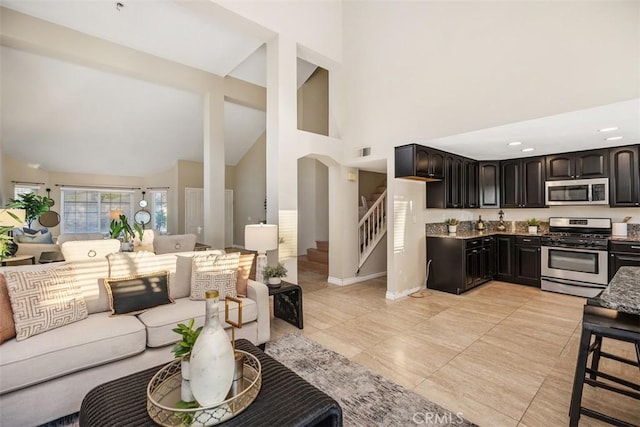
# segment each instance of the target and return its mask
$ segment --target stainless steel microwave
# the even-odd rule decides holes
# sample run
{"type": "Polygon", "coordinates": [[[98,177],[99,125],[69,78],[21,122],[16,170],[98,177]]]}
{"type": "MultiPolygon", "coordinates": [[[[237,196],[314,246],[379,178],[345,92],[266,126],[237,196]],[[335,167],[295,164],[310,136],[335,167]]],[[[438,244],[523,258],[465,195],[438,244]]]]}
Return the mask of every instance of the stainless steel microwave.
{"type": "Polygon", "coordinates": [[[596,178],[594,179],[571,180],[561,181],[545,181],[545,202],[547,206],[562,205],[589,205],[593,204],[600,205],[605,205],[609,204],[609,178],[596,178]]]}

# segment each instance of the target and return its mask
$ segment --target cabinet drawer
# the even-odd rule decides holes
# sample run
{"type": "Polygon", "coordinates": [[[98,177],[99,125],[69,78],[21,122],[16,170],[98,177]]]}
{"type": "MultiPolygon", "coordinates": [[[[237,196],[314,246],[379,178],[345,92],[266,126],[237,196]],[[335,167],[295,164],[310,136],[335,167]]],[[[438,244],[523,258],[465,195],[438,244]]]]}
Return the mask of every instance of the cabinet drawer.
{"type": "Polygon", "coordinates": [[[466,249],[470,249],[475,248],[482,246],[482,238],[476,238],[472,239],[469,239],[465,241],[466,249]]]}
{"type": "Polygon", "coordinates": [[[490,246],[492,245],[494,241],[494,237],[492,236],[488,236],[490,237],[484,237],[480,240],[482,240],[482,246],[490,246]]]}
{"type": "Polygon", "coordinates": [[[629,253],[640,254],[640,242],[621,242],[609,241],[609,250],[612,252],[620,252],[629,253]]]}
{"type": "Polygon", "coordinates": [[[526,236],[516,236],[516,245],[525,246],[540,246],[540,237],[534,236],[530,237],[526,236]]]}

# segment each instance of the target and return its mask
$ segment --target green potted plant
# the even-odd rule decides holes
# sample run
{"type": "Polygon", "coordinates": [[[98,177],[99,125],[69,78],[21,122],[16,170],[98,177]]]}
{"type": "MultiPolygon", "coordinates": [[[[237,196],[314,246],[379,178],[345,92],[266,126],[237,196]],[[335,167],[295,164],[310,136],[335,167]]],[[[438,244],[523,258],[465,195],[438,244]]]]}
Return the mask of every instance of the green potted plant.
{"type": "Polygon", "coordinates": [[[133,229],[124,214],[120,214],[118,219],[112,219],[110,225],[110,232],[111,238],[117,239],[121,237],[123,244],[123,250],[132,251],[132,242],[137,232],[139,240],[143,239],[144,229],[139,224],[134,222],[133,229]]]}
{"type": "Polygon", "coordinates": [[[181,387],[181,400],[184,402],[191,402],[195,400],[191,392],[189,381],[189,363],[192,350],[195,343],[202,329],[202,326],[194,329],[195,320],[192,318],[187,324],[179,323],[172,331],[180,335],[183,338],[175,344],[171,350],[175,357],[181,359],[182,386],[181,387]]]}
{"type": "Polygon", "coordinates": [[[268,281],[268,285],[272,285],[279,286],[281,283],[281,278],[287,276],[287,270],[282,263],[278,263],[276,267],[270,266],[265,267],[264,272],[264,276],[268,281]]]}
{"type": "Polygon", "coordinates": [[[448,227],[448,232],[451,233],[456,233],[457,231],[457,227],[459,223],[459,220],[455,218],[450,218],[446,220],[445,219],[445,223],[448,227]]]}
{"type": "Polygon", "coordinates": [[[530,218],[532,219],[527,220],[528,229],[528,233],[531,234],[537,234],[538,232],[538,228],[541,224],[541,221],[535,218],[530,218]]]}
{"type": "Polygon", "coordinates": [[[6,206],[10,208],[25,209],[25,219],[29,228],[32,226],[32,222],[37,219],[43,214],[48,211],[50,205],[53,200],[44,196],[40,196],[35,193],[24,193],[19,195],[17,199],[9,199],[10,203],[6,206]]]}

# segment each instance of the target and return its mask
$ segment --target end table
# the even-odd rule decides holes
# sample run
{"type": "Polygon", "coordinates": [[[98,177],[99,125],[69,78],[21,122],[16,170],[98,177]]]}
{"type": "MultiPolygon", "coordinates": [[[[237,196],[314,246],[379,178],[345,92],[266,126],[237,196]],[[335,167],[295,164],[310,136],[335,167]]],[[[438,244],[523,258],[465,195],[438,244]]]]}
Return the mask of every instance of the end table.
{"type": "Polygon", "coordinates": [[[3,258],[0,263],[1,266],[6,266],[8,262],[11,263],[15,262],[22,261],[30,260],[32,264],[35,264],[35,256],[33,255],[15,255],[17,256],[6,257],[8,258],[3,258]]]}
{"type": "Polygon", "coordinates": [[[271,285],[267,285],[269,288],[269,295],[274,297],[274,316],[283,320],[303,330],[303,315],[302,288],[298,285],[283,281],[282,281],[280,286],[276,287],[271,285]]]}

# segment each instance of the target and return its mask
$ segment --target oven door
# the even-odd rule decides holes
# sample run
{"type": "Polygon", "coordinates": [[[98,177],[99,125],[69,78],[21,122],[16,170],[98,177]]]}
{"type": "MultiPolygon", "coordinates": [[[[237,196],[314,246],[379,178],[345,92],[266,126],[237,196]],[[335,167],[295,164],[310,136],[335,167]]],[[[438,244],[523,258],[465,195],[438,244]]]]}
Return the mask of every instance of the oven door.
{"type": "Polygon", "coordinates": [[[543,277],[562,279],[604,285],[608,284],[608,251],[546,246],[542,246],[541,251],[541,276],[543,277]]]}

